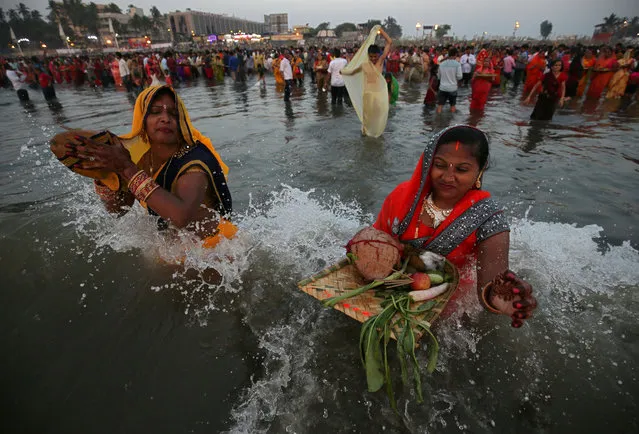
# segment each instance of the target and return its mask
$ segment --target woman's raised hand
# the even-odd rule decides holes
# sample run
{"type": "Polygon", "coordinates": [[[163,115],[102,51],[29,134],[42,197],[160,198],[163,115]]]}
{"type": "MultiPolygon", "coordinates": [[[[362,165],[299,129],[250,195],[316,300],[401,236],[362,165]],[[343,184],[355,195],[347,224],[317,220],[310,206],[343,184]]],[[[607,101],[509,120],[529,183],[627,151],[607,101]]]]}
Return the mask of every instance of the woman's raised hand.
{"type": "Polygon", "coordinates": [[[492,282],[487,300],[491,307],[503,314],[512,317],[512,327],[518,328],[522,326],[525,320],[530,318],[537,307],[537,302],[533,295],[532,287],[529,283],[523,280],[510,270],[506,270],[497,276],[492,282]]]}
{"type": "Polygon", "coordinates": [[[68,148],[67,155],[78,158],[83,161],[76,164],[76,167],[87,170],[105,170],[121,174],[128,168],[135,166],[131,159],[129,152],[125,149],[120,140],[115,136],[111,134],[111,144],[101,144],[87,137],[76,135],[70,142],[65,145],[68,148]]]}

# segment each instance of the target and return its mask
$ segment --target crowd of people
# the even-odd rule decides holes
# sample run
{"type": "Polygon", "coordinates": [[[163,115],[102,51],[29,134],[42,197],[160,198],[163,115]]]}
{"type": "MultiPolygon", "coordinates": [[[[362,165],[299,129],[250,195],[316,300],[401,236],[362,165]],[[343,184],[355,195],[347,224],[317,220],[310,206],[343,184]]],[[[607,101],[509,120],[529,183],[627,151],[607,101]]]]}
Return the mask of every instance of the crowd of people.
{"type": "MultiPolygon", "coordinates": [[[[423,104],[436,105],[439,113],[448,102],[452,111],[456,110],[457,92],[460,87],[471,88],[470,111],[484,110],[491,89],[523,86],[522,97],[524,103],[536,103],[531,119],[550,120],[557,106],[569,100],[584,97],[591,99],[612,98],[635,95],[639,81],[639,61],[635,49],[618,44],[614,47],[559,46],[519,46],[493,47],[487,44],[482,46],[465,46],[459,45],[428,47],[392,47],[383,65],[390,97],[397,99],[397,78],[403,77],[405,83],[428,83],[423,104]]],[[[276,83],[284,92],[284,99],[289,100],[292,88],[302,86],[308,80],[320,92],[331,92],[333,105],[349,100],[340,72],[356,53],[357,48],[292,47],[283,49],[271,48],[252,50],[241,48],[180,52],[141,52],[71,56],[62,56],[0,59],[0,85],[15,88],[20,99],[29,100],[28,89],[41,89],[47,101],[56,99],[55,86],[64,84],[80,86],[114,87],[138,94],[146,87],[165,83],[177,87],[182,83],[202,79],[214,82],[229,80],[244,82],[254,74],[264,85],[266,74],[272,75],[276,83]]]]}
{"type": "MultiPolygon", "coordinates": [[[[349,102],[342,72],[358,50],[321,47],[308,49],[294,48],[247,51],[243,49],[179,53],[118,53],[106,55],[1,60],[0,79],[5,86],[14,86],[20,99],[29,99],[27,88],[41,88],[47,100],[55,99],[54,86],[67,82],[76,86],[115,87],[136,96],[131,132],[118,137],[108,132],[75,131],[60,133],[51,140],[51,148],[62,163],[81,174],[95,178],[95,191],[107,210],[118,215],[125,213],[136,200],[158,219],[158,229],[190,228],[202,239],[203,247],[212,247],[225,238],[232,238],[237,230],[232,220],[232,202],[227,180],[228,169],[210,141],[193,126],[185,105],[174,89],[194,80],[245,82],[254,73],[262,85],[269,72],[288,101],[293,87],[309,86],[319,93],[332,92],[331,102],[337,105],[349,102]],[[101,146],[100,140],[106,140],[114,146],[101,146]]],[[[470,125],[446,128],[432,138],[418,162],[410,181],[401,184],[388,196],[373,227],[417,249],[438,252],[463,269],[471,258],[476,256],[478,265],[474,283],[480,303],[489,311],[511,317],[513,327],[521,327],[538,306],[530,285],[508,269],[509,229],[501,208],[481,186],[489,155],[487,135],[470,125]]],[[[633,50],[618,45],[614,50],[606,46],[595,49],[584,47],[487,47],[393,47],[391,37],[380,31],[386,42],[383,53],[377,45],[367,46],[369,64],[361,67],[387,78],[389,103],[397,96],[397,77],[404,76],[404,83],[428,82],[424,104],[435,104],[439,114],[447,103],[455,111],[459,86],[471,88],[470,110],[484,110],[491,89],[521,89],[525,103],[537,99],[532,119],[551,119],[555,108],[570,98],[608,98],[635,97],[639,72],[633,50]]],[[[343,71],[345,76],[357,73],[357,67],[343,71]]],[[[385,96],[383,84],[380,93],[383,103],[385,96]]]]}

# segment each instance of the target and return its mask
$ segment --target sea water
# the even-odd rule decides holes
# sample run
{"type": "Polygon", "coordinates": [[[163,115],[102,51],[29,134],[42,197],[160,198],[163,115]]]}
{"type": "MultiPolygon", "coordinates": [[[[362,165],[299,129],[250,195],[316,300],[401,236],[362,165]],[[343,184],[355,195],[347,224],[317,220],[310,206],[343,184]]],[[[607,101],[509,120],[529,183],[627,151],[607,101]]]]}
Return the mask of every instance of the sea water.
{"type": "MultiPolygon", "coordinates": [[[[467,90],[460,90],[459,113],[438,115],[421,104],[425,87],[402,85],[400,101],[391,111],[386,133],[379,139],[362,138],[352,107],[333,107],[306,82],[287,105],[271,81],[266,87],[230,83],[211,87],[203,82],[179,88],[196,127],[210,137],[227,164],[239,235],[213,250],[201,249],[187,232],[170,242],[157,232],[154,219],[138,206],[118,220],[101,209],[89,181],[70,172],[52,157],[46,141],[64,126],[127,132],[131,122],[132,100],[122,91],[58,87],[59,105],[51,107],[32,91],[32,104],[22,105],[11,91],[0,91],[0,122],[4,137],[0,153],[0,266],[3,271],[0,344],[3,354],[0,379],[5,395],[5,432],[422,432],[445,433],[636,432],[639,427],[637,401],[639,242],[636,223],[639,161],[639,106],[625,101],[567,105],[551,123],[531,124],[526,120],[532,108],[521,105],[516,91],[494,92],[483,116],[468,115],[467,90]],[[409,178],[430,134],[455,123],[473,123],[491,136],[491,165],[483,184],[504,207],[511,225],[511,267],[533,285],[540,307],[522,329],[512,329],[508,318],[491,315],[480,308],[473,293],[462,298],[455,313],[435,326],[441,352],[436,372],[424,375],[424,403],[418,403],[411,387],[396,386],[400,414],[392,412],[384,393],[368,393],[358,354],[359,324],[296,289],[296,282],[343,258],[345,242],[359,229],[373,222],[385,196],[400,182],[409,178]],[[220,278],[211,280],[209,270],[215,269],[220,278]]],[[[425,364],[426,352],[420,348],[417,358],[425,364]]]]}

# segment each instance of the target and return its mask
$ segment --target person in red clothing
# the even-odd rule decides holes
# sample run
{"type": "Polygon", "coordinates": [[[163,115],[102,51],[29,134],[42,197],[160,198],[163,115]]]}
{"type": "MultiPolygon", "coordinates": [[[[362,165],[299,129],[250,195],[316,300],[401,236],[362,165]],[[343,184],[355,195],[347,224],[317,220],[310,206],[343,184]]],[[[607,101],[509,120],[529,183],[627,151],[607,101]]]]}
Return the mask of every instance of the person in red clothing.
{"type": "Polygon", "coordinates": [[[56,99],[56,95],[55,90],[53,86],[53,78],[47,73],[43,67],[38,68],[38,81],[43,93],[45,100],[50,101],[56,99]]]}
{"type": "Polygon", "coordinates": [[[617,70],[619,65],[615,55],[610,47],[605,46],[601,50],[601,54],[597,59],[592,69],[592,73],[591,82],[586,95],[590,99],[599,99],[603,91],[608,85],[612,77],[617,70]]]}
{"type": "Polygon", "coordinates": [[[564,102],[566,86],[567,74],[562,72],[563,64],[562,59],[555,59],[551,65],[551,71],[545,74],[540,82],[535,85],[527,97],[525,102],[530,103],[537,90],[541,90],[531,117],[532,120],[551,120],[554,114],[557,105],[562,106],[564,102]]]}
{"type": "Polygon", "coordinates": [[[526,67],[526,78],[524,86],[523,94],[524,96],[528,95],[535,86],[540,83],[543,77],[546,66],[546,58],[545,53],[543,47],[529,62],[526,67]]]}
{"type": "MultiPolygon", "coordinates": [[[[475,285],[480,303],[491,312],[510,316],[514,327],[520,327],[526,319],[530,318],[537,305],[530,285],[508,269],[509,243],[509,227],[501,208],[482,187],[482,176],[487,166],[489,154],[488,139],[482,131],[470,126],[458,125],[445,129],[434,136],[427,145],[410,179],[397,186],[385,199],[381,210],[373,227],[385,232],[402,243],[409,245],[418,251],[429,251],[444,256],[459,268],[461,276],[469,276],[452,295],[451,302],[475,285]]],[[[449,303],[447,309],[454,308],[454,303],[449,303]]]]}
{"type": "Polygon", "coordinates": [[[482,65],[478,65],[477,69],[473,75],[471,86],[472,90],[470,110],[480,111],[484,109],[486,103],[495,78],[495,74],[490,57],[485,57],[482,65]]]}

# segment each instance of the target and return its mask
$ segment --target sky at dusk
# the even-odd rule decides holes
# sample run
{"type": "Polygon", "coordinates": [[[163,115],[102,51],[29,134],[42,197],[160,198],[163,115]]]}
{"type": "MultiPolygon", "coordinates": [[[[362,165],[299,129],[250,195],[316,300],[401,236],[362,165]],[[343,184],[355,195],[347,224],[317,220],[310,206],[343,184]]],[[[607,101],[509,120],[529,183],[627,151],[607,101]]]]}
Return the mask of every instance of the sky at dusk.
{"type": "MultiPolygon", "coordinates": [[[[416,36],[416,22],[429,25],[438,24],[449,24],[453,27],[449,34],[468,38],[487,32],[491,35],[512,35],[515,21],[519,21],[521,25],[516,35],[538,37],[541,22],[547,19],[553,23],[553,35],[592,35],[593,26],[612,13],[622,17],[639,15],[639,0],[437,0],[398,0],[375,3],[365,0],[325,0],[316,2],[285,0],[243,0],[236,2],[222,2],[207,0],[187,0],[179,3],[179,9],[184,10],[189,7],[193,10],[232,15],[239,17],[262,22],[264,14],[277,13],[288,13],[290,26],[309,23],[312,27],[324,21],[330,22],[332,27],[344,22],[362,23],[370,18],[383,20],[388,16],[394,17],[402,27],[405,36],[416,36]]],[[[129,3],[141,7],[147,16],[152,5],[156,5],[163,14],[178,9],[174,0],[129,0],[113,2],[125,10],[129,3]]],[[[47,0],[22,0],[28,7],[40,10],[44,15],[48,14],[47,0]]],[[[6,10],[17,5],[20,1],[2,0],[2,7],[6,10]]]]}

